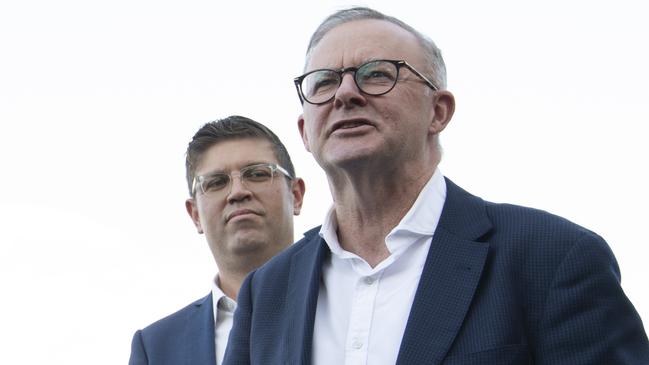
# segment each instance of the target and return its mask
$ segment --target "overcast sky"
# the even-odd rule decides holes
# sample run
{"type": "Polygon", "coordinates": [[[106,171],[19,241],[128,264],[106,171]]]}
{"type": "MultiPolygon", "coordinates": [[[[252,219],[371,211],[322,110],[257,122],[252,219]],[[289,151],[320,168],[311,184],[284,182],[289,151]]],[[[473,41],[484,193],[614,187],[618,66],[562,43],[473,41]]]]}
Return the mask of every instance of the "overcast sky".
{"type": "MultiPolygon", "coordinates": [[[[184,152],[189,139],[203,123],[233,114],[245,115],[270,126],[286,144],[307,187],[303,212],[296,220],[296,236],[320,223],[331,201],[324,175],[303,147],[295,124],[301,109],[291,80],[302,73],[304,51],[310,34],[328,13],[355,3],[340,1],[319,2],[169,1],[8,0],[0,3],[0,332],[1,364],[126,364],[133,332],[207,294],[216,268],[203,236],[197,234],[185,210],[184,152]]],[[[448,86],[457,98],[456,114],[441,138],[445,150],[441,171],[465,189],[488,200],[536,207],[565,217],[604,236],[615,253],[622,271],[623,288],[645,321],[649,321],[647,210],[649,203],[647,167],[647,136],[649,88],[648,13],[643,1],[381,1],[356,2],[400,18],[434,39],[443,51],[448,69],[448,86]]]]}

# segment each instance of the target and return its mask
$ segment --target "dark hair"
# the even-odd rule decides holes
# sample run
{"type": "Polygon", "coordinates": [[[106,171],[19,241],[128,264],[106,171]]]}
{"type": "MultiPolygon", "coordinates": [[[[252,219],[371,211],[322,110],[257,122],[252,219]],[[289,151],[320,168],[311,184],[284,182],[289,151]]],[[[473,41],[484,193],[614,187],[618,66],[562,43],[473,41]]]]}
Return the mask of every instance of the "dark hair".
{"type": "Polygon", "coordinates": [[[290,173],[291,177],[295,177],[294,167],[287,151],[285,147],[278,137],[268,128],[262,124],[248,118],[241,116],[234,115],[218,120],[209,122],[204,125],[198,130],[189,143],[187,148],[185,165],[186,169],[186,177],[190,195],[192,195],[192,185],[195,175],[196,169],[202,158],[204,153],[212,146],[220,142],[237,139],[264,139],[270,142],[275,155],[280,165],[290,173]]]}
{"type": "Polygon", "coordinates": [[[327,17],[318,27],[312,35],[307,49],[306,58],[306,64],[310,59],[312,50],[322,39],[329,31],[338,26],[350,22],[368,19],[383,20],[394,24],[400,27],[414,35],[422,48],[426,60],[428,64],[425,74],[430,77],[436,86],[441,89],[446,89],[446,67],[440,50],[431,39],[421,33],[409,25],[394,17],[386,15],[373,9],[365,7],[354,7],[346,9],[340,10],[327,17]]]}

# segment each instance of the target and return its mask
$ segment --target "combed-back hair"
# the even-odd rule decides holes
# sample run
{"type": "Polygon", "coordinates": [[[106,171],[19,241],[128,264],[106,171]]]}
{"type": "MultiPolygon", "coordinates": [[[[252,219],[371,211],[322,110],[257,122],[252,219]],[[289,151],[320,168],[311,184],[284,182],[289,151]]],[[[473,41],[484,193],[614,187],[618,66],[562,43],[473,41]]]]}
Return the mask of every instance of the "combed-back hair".
{"type": "Polygon", "coordinates": [[[305,67],[308,63],[313,49],[329,31],[338,26],[349,22],[368,19],[373,19],[386,21],[394,24],[404,29],[414,35],[418,41],[423,51],[427,64],[426,69],[423,73],[440,89],[446,89],[446,67],[440,50],[432,40],[409,25],[398,19],[367,7],[353,7],[338,11],[329,16],[321,23],[313,34],[311,38],[307,49],[305,67]]]}

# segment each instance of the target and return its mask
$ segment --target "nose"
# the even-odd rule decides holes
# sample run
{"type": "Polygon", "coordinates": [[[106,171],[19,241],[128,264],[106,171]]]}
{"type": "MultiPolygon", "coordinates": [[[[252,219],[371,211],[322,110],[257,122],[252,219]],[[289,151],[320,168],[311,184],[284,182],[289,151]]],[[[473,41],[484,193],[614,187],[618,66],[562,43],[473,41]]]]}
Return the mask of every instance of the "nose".
{"type": "Polygon", "coordinates": [[[361,106],[365,105],[367,101],[366,96],[359,89],[354,79],[354,75],[351,72],[343,74],[341,83],[334,96],[334,105],[337,109],[342,107],[347,108],[355,106],[361,106]]]}
{"type": "Polygon", "coordinates": [[[241,176],[237,174],[231,177],[230,186],[230,190],[227,196],[228,203],[233,203],[242,201],[251,197],[251,192],[244,184],[241,176]]]}

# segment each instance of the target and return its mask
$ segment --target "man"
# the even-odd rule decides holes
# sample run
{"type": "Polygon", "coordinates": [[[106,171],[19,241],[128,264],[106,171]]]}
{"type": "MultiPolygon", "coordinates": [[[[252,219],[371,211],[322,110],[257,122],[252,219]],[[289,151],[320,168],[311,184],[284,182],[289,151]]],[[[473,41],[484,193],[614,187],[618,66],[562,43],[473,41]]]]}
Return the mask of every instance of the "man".
{"type": "Polygon", "coordinates": [[[294,168],[287,150],[276,135],[262,124],[241,116],[231,116],[221,120],[208,123],[199,129],[188,146],[186,156],[186,174],[190,197],[186,202],[186,209],[198,232],[205,235],[218,268],[218,274],[214,280],[211,294],[135,333],[129,364],[169,365],[174,364],[210,365],[221,364],[232,322],[239,287],[247,274],[293,243],[293,215],[298,215],[301,209],[305,187],[303,180],[295,176],[294,168]]]}
{"type": "Polygon", "coordinates": [[[434,43],[403,22],[364,7],[339,11],[325,20],[313,35],[306,56],[305,74],[295,79],[304,110],[297,123],[305,146],[327,174],[334,203],[321,228],[307,232],[306,237],[247,277],[241,289],[225,364],[415,364],[649,364],[649,345],[640,318],[620,288],[618,267],[610,249],[598,235],[563,219],[538,210],[487,202],[466,192],[442,175],[437,166],[441,157],[438,138],[454,114],[454,96],[446,90],[444,62],[434,43]]]}

